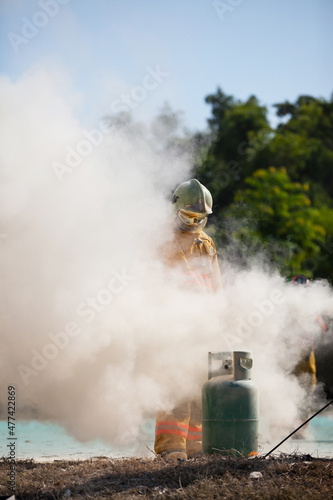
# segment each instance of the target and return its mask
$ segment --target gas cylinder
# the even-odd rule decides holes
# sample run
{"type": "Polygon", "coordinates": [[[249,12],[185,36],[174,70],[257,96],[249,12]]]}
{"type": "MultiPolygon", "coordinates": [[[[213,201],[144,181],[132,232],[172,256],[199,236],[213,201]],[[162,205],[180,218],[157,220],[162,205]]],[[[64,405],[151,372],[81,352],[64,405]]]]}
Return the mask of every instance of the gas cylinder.
{"type": "Polygon", "coordinates": [[[233,375],[226,375],[225,353],[209,353],[209,360],[208,380],[204,385],[202,391],[202,450],[207,453],[221,453],[227,455],[256,455],[258,451],[258,424],[259,420],[258,395],[256,386],[251,379],[253,362],[252,353],[243,351],[233,351],[233,375]],[[222,366],[217,370],[212,370],[212,360],[221,358],[222,366]]]}

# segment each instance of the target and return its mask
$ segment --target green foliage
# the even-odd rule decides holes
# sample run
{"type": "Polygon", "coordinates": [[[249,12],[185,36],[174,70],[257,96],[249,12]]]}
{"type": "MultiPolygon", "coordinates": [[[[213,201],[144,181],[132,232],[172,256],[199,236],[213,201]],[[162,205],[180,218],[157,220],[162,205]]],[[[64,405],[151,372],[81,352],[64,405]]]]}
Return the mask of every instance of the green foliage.
{"type": "Polygon", "coordinates": [[[197,134],[205,148],[200,146],[200,140],[196,142],[198,146],[194,174],[212,191],[214,202],[214,213],[215,239],[222,246],[232,241],[232,253],[245,262],[249,255],[257,255],[262,249],[270,259],[285,275],[302,272],[310,276],[325,278],[333,281],[333,97],[328,101],[305,95],[300,96],[294,103],[287,102],[275,104],[277,115],[283,120],[274,130],[270,127],[267,118],[267,109],[252,95],[245,103],[225,94],[218,88],[216,93],[206,97],[206,102],[212,106],[212,116],[208,119],[209,134],[197,134]]]}
{"type": "Polygon", "coordinates": [[[319,212],[311,206],[308,194],[309,186],[291,182],[285,168],[278,168],[271,167],[266,170],[260,169],[245,179],[245,187],[237,191],[234,202],[228,212],[228,216],[246,221],[250,220],[250,224],[245,224],[234,232],[233,237],[244,243],[253,250],[258,251],[258,246],[270,252],[271,261],[281,270],[288,270],[290,274],[304,273],[312,277],[311,269],[303,269],[303,262],[309,257],[316,259],[320,253],[321,247],[325,240],[325,229],[315,222],[319,212]]]}
{"type": "Polygon", "coordinates": [[[285,165],[293,181],[310,182],[314,184],[310,196],[313,202],[318,202],[314,194],[319,191],[314,186],[319,185],[332,199],[333,194],[333,97],[329,101],[301,95],[295,104],[285,103],[275,105],[278,116],[291,116],[286,123],[279,125],[274,136],[261,155],[277,167],[285,165]]]}
{"type": "Polygon", "coordinates": [[[257,168],[255,161],[257,151],[265,146],[271,133],[267,117],[267,108],[260,105],[256,97],[252,96],[244,103],[235,100],[218,89],[215,95],[207,95],[206,102],[212,105],[212,117],[208,121],[210,128],[211,144],[206,155],[200,163],[196,165],[196,175],[209,186],[214,198],[215,208],[218,211],[232,202],[235,192],[242,184],[243,180],[257,168]]]}
{"type": "Polygon", "coordinates": [[[323,205],[316,216],[316,223],[323,227],[326,234],[324,243],[321,243],[320,253],[316,259],[308,258],[305,263],[306,267],[313,272],[314,277],[325,277],[333,283],[333,209],[323,205]]]}

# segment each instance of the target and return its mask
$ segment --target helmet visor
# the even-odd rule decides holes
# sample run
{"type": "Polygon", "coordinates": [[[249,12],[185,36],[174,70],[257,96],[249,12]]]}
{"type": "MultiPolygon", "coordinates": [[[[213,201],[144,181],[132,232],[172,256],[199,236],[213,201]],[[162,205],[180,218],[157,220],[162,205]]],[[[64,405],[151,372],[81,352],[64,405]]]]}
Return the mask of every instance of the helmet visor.
{"type": "Polygon", "coordinates": [[[181,209],[178,211],[178,215],[181,221],[188,226],[197,225],[195,226],[200,226],[204,224],[206,222],[207,216],[206,214],[200,214],[181,209]]]}

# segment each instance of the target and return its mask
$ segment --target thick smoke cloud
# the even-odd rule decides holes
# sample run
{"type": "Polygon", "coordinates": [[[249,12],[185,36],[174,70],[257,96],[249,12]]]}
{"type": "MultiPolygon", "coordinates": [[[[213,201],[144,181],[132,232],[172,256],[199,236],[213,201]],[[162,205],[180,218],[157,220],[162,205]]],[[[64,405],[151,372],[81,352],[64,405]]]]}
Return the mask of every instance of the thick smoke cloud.
{"type": "Polygon", "coordinates": [[[153,418],[157,408],[171,409],[180,399],[198,397],[207,375],[207,351],[250,349],[254,356],[254,378],[260,389],[262,418],[271,423],[263,433],[263,440],[270,438],[269,433],[274,427],[279,435],[298,421],[299,409],[304,403],[304,392],[290,373],[307,341],[321,334],[316,315],[331,314],[333,307],[332,290],[322,282],[303,289],[285,283],[281,276],[253,267],[246,271],[222,264],[223,290],[213,296],[177,288],[177,275],[164,269],[160,258],[163,247],[170,236],[172,215],[168,195],[175,185],[191,177],[190,161],[161,153],[150,145],[143,134],[114,126],[108,129],[101,123],[93,130],[81,126],[50,77],[42,72],[35,72],[14,83],[5,78],[0,79],[2,113],[1,126],[1,213],[0,232],[3,236],[0,248],[2,292],[1,305],[1,392],[4,402],[8,385],[16,385],[20,417],[37,418],[61,424],[78,439],[85,440],[100,437],[113,444],[125,443],[129,436],[138,435],[145,419],[153,418]]]}

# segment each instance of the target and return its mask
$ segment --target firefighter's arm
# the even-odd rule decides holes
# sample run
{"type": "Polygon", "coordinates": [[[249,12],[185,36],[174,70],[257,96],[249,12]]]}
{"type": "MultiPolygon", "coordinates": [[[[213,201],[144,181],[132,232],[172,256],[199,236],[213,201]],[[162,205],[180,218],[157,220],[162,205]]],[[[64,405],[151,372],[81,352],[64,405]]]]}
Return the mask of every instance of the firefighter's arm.
{"type": "Polygon", "coordinates": [[[217,253],[215,245],[212,239],[211,238],[210,244],[214,251],[214,256],[213,256],[211,264],[212,268],[212,281],[214,291],[215,291],[219,290],[222,286],[221,275],[220,270],[217,253]]]}

